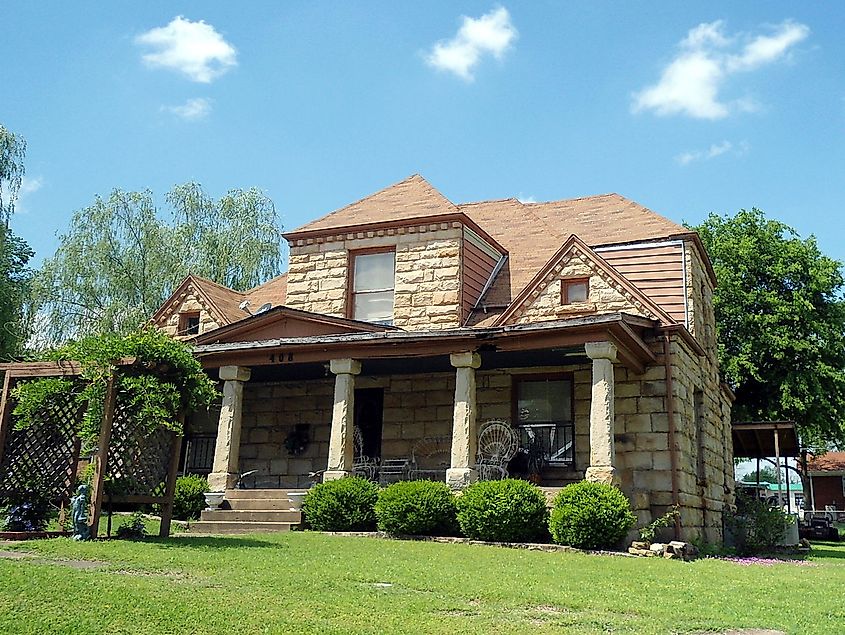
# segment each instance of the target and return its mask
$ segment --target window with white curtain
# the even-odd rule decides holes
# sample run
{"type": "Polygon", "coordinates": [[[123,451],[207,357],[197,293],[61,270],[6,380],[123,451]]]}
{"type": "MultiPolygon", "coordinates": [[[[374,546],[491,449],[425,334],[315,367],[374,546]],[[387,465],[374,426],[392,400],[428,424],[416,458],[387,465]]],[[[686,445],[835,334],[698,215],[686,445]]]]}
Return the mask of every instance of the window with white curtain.
{"type": "Polygon", "coordinates": [[[351,317],[359,320],[384,324],[393,324],[394,296],[395,251],[353,255],[352,313],[351,317]]]}

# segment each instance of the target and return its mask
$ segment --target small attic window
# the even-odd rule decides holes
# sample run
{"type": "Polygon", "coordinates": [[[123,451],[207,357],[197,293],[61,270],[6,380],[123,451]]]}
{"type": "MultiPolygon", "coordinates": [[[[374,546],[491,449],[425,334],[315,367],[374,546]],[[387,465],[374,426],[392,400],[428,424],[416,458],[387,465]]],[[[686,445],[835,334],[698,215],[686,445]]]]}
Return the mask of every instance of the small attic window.
{"type": "Polygon", "coordinates": [[[199,335],[200,319],[200,315],[198,311],[195,312],[188,312],[180,313],[179,320],[178,335],[199,335]]]}
{"type": "Polygon", "coordinates": [[[563,279],[561,282],[561,304],[568,305],[588,302],[589,296],[589,278],[585,277],[583,278],[577,278],[563,279]]]}

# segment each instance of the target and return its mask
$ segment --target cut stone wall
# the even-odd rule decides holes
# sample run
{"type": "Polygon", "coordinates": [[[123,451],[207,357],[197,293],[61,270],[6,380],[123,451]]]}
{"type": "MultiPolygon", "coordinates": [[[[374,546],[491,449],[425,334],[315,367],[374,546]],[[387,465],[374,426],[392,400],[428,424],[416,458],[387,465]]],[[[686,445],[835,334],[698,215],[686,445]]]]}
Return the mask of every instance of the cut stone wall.
{"type": "Polygon", "coordinates": [[[163,321],[158,324],[159,328],[169,335],[173,336],[177,336],[179,327],[180,313],[186,313],[199,312],[200,323],[199,328],[200,333],[212,330],[224,325],[213,318],[211,314],[199,295],[189,287],[186,293],[179,298],[171,306],[167,314],[163,317],[163,321]]]}
{"type": "Polygon", "coordinates": [[[562,263],[560,268],[550,273],[545,285],[538,288],[536,296],[527,300],[525,304],[515,315],[515,323],[525,324],[540,321],[555,320],[582,314],[599,314],[624,312],[645,317],[654,318],[641,303],[602,272],[597,270],[589,260],[578,252],[574,252],[570,259],[562,263]],[[589,297],[587,302],[568,305],[561,305],[561,279],[589,277],[589,297]]]}
{"type": "Polygon", "coordinates": [[[287,287],[286,305],[294,308],[341,317],[346,317],[349,250],[385,247],[394,247],[396,251],[395,270],[394,325],[409,330],[423,330],[453,328],[461,325],[460,287],[463,228],[459,223],[440,223],[415,227],[403,227],[375,232],[362,232],[347,235],[342,239],[291,247],[287,287]]]}

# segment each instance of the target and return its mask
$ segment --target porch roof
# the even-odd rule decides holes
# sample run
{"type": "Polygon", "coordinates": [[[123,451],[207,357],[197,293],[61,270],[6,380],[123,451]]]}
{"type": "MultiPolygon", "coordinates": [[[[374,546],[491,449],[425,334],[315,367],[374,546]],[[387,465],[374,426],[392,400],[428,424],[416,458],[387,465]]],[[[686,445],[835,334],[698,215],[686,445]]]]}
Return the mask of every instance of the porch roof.
{"type": "Polygon", "coordinates": [[[736,422],[732,424],[732,432],[734,456],[744,458],[765,458],[775,456],[775,434],[778,438],[778,454],[782,457],[800,457],[801,450],[795,427],[795,423],[790,421],[777,421],[773,422],[757,421],[755,422],[736,422]]]}
{"type": "Polygon", "coordinates": [[[624,313],[614,313],[529,324],[482,328],[465,328],[425,331],[392,331],[279,338],[256,341],[196,345],[195,352],[207,369],[227,365],[254,366],[322,362],[338,358],[364,359],[429,357],[467,350],[485,350],[512,351],[580,346],[588,342],[611,341],[616,345],[620,362],[637,372],[656,359],[645,339],[653,334],[658,325],[656,321],[624,313]]]}

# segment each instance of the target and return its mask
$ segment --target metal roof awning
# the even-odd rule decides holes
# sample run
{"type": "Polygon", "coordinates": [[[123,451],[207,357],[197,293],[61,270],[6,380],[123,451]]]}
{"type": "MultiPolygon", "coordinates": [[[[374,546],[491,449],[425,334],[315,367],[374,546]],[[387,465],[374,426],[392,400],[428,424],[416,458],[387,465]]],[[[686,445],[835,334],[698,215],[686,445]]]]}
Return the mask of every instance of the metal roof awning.
{"type": "Polygon", "coordinates": [[[801,453],[799,440],[795,428],[795,423],[790,421],[762,422],[737,422],[732,424],[732,432],[734,456],[744,458],[764,458],[776,456],[785,457],[799,457],[801,453]]]}

